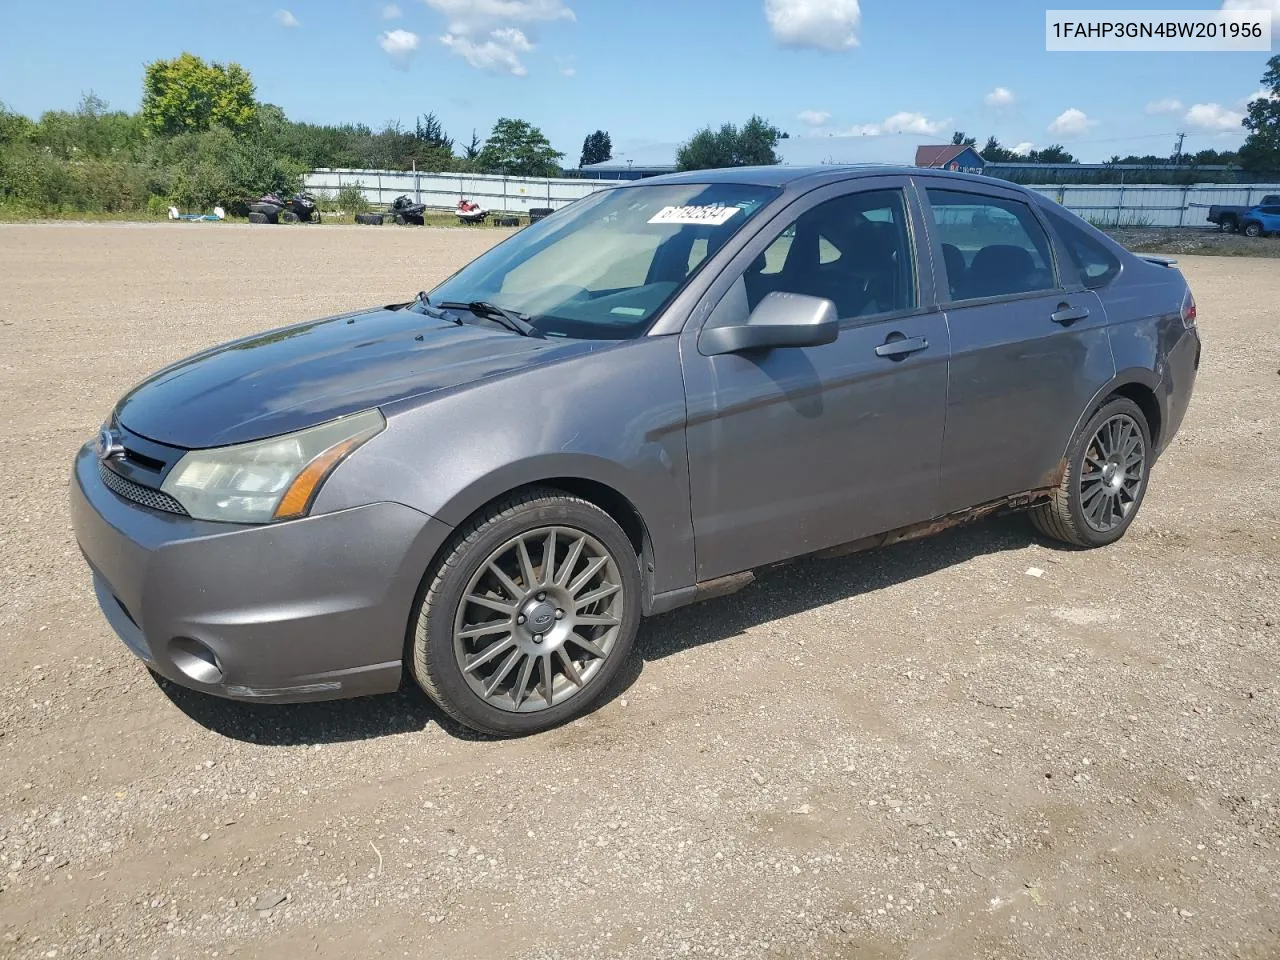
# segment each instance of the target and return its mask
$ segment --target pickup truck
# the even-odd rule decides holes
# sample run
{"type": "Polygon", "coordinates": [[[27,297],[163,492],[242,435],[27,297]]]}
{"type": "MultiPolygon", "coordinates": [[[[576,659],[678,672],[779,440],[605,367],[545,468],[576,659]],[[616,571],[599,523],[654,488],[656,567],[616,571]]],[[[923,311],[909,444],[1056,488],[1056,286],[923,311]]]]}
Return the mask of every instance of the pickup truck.
{"type": "Polygon", "coordinates": [[[1211,205],[1208,210],[1207,220],[1217,225],[1222,232],[1234,232],[1238,230],[1243,222],[1245,213],[1257,206],[1269,206],[1280,205],[1280,195],[1273,194],[1264,196],[1258,205],[1244,206],[1218,205],[1211,205]]]}

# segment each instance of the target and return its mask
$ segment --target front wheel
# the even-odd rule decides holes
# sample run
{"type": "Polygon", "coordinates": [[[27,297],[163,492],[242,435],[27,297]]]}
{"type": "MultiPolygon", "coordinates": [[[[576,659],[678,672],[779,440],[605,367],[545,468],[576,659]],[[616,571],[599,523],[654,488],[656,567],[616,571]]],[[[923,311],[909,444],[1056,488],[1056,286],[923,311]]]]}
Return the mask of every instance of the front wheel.
{"type": "Polygon", "coordinates": [[[1263,233],[1260,223],[1252,222],[1246,225],[1243,232],[1247,237],[1254,238],[1260,237],[1263,233]]]}
{"type": "Polygon", "coordinates": [[[602,700],[628,656],[639,624],[641,580],[636,552],[618,524],[595,504],[550,489],[531,489],[499,502],[460,529],[445,557],[429,572],[416,614],[411,641],[410,668],[419,685],[445,712],[467,727],[495,736],[519,736],[543,731],[589,712],[602,700]]]}
{"type": "Polygon", "coordinates": [[[1114,397],[1102,405],[1084,425],[1073,440],[1068,454],[1066,470],[1050,501],[1033,509],[1030,514],[1031,523],[1045,536],[1077,547],[1098,547],[1113,543],[1123,536],[1140,508],[1147,484],[1151,454],[1151,438],[1146,418],[1136,403],[1124,397],[1114,397]]]}

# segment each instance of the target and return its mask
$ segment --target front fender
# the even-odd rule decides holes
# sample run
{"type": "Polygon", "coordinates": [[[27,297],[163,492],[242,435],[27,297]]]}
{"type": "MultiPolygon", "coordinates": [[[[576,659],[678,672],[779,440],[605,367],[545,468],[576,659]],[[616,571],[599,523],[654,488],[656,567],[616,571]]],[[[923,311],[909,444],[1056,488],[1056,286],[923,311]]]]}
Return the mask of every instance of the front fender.
{"type": "Polygon", "coordinates": [[[695,576],[685,431],[685,404],[676,337],[648,337],[442,393],[385,406],[388,427],[337,468],[316,499],[315,511],[322,512],[379,500],[398,501],[455,527],[485,504],[520,486],[558,478],[588,480],[608,487],[633,505],[649,534],[653,565],[652,588],[656,594],[691,585],[695,576]]]}

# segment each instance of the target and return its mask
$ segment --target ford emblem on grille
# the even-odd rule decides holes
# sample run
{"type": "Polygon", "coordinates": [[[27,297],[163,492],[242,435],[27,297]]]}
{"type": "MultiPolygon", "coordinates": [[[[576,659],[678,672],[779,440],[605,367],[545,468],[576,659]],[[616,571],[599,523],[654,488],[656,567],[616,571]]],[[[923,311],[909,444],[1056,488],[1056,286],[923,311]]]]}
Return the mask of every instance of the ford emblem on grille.
{"type": "Polygon", "coordinates": [[[100,432],[98,437],[96,451],[99,460],[105,461],[110,459],[122,457],[126,450],[116,437],[110,428],[103,428],[100,432]]]}

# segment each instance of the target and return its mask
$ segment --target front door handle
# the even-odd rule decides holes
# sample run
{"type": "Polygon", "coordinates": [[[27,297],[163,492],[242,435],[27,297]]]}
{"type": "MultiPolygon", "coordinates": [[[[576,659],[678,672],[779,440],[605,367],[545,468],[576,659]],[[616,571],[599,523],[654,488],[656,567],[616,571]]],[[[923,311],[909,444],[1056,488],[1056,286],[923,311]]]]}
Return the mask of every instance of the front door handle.
{"type": "Polygon", "coordinates": [[[1061,303],[1056,311],[1051,314],[1052,321],[1067,327],[1077,321],[1087,318],[1091,311],[1086,307],[1074,307],[1067,303],[1061,303]]]}
{"type": "Polygon", "coordinates": [[[929,345],[927,340],[923,337],[916,337],[908,338],[899,333],[890,335],[883,344],[875,348],[876,355],[880,357],[900,360],[911,354],[927,349],[929,345]]]}

